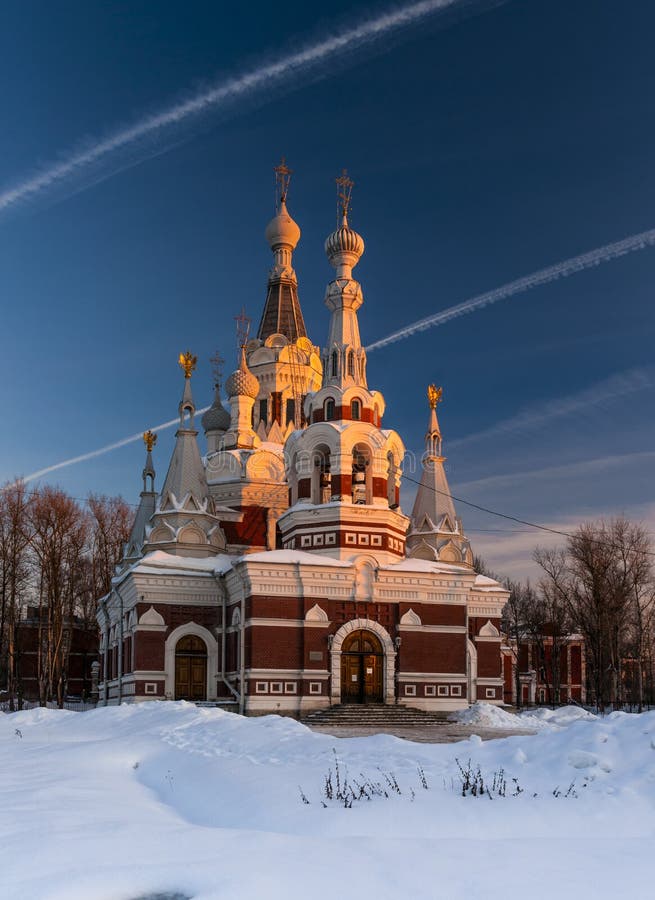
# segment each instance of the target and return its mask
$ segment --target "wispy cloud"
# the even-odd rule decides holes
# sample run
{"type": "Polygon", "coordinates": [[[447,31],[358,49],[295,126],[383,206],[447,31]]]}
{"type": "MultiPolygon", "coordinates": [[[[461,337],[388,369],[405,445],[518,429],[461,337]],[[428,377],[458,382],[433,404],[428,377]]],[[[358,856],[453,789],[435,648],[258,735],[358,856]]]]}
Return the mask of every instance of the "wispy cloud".
{"type": "Polygon", "coordinates": [[[193,126],[209,115],[236,109],[244,102],[271,98],[281,91],[304,87],[309,79],[332,74],[337,63],[342,67],[360,62],[363,49],[372,53],[376,46],[433,16],[456,11],[469,14],[491,6],[501,5],[506,0],[420,0],[416,2],[394,7],[382,14],[337,31],[330,36],[225,80],[102,138],[89,141],[85,146],[0,193],[0,215],[62,187],[71,193],[81,190],[80,181],[85,181],[85,187],[99,182],[125,168],[179,143],[180,128],[193,126]],[[153,151],[153,142],[159,148],[153,151]]]}
{"type": "Polygon", "coordinates": [[[587,413],[617,399],[655,387],[655,370],[651,367],[642,367],[628,370],[614,375],[578,392],[527,409],[488,428],[449,442],[449,448],[458,448],[483,439],[538,429],[557,419],[580,413],[587,413]]]}
{"type": "Polygon", "coordinates": [[[616,259],[630,253],[645,249],[655,245],[655,229],[651,229],[565,260],[474,297],[408,325],[368,345],[365,349],[369,352],[376,350],[430,328],[442,325],[452,320],[516,295],[616,259]]]}
{"type": "Polygon", "coordinates": [[[494,475],[454,485],[453,492],[465,496],[469,491],[494,490],[518,487],[523,481],[532,484],[538,481],[563,481],[567,479],[594,476],[612,469],[638,465],[643,462],[655,461],[655,450],[632,453],[609,455],[562,465],[544,467],[536,469],[494,475]]]}

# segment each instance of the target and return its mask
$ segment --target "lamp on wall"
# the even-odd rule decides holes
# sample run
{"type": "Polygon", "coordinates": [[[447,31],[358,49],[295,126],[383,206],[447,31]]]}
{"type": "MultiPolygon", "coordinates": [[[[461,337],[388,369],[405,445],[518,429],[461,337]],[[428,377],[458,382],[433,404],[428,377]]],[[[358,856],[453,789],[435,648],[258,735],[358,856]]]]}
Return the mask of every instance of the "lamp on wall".
{"type": "Polygon", "coordinates": [[[334,639],[334,635],[330,634],[327,636],[327,640],[328,648],[330,651],[332,648],[333,643],[334,639]]]}
{"type": "Polygon", "coordinates": [[[396,636],[394,643],[397,650],[401,647],[402,640],[401,636],[396,636]]]}

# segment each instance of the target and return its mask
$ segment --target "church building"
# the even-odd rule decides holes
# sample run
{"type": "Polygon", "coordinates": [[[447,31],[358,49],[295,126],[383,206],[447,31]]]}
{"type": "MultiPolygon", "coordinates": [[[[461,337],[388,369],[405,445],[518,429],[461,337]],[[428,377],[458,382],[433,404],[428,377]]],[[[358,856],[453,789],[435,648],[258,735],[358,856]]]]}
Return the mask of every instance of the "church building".
{"type": "Polygon", "coordinates": [[[184,378],[175,446],[163,484],[157,491],[152,454],[157,436],[147,431],[143,488],[132,531],[110,593],[98,601],[101,637],[100,699],[105,703],[176,699],[225,704],[247,715],[278,713],[298,716],[337,704],[396,704],[428,710],[455,710],[477,700],[503,703],[500,615],[508,594],[497,582],[474,572],[472,551],[448,489],[437,409],[442,390],[430,385],[421,481],[410,516],[399,505],[405,444],[388,424],[384,396],[368,384],[366,353],[359,336],[358,311],[365,297],[353,272],[364,251],[364,240],[348,223],[352,183],[345,175],[338,180],[340,219],[324,246],[334,273],[324,296],[330,320],[323,350],[307,336],[292,259],[301,231],[286,209],[290,172],[283,164],[277,168],[277,209],[265,232],[274,258],[257,337],[242,342],[237,367],[225,383],[226,406],[218,383],[213,404],[201,418],[206,447],[201,451],[191,384],[196,359],[189,351],[179,356],[184,378]]]}

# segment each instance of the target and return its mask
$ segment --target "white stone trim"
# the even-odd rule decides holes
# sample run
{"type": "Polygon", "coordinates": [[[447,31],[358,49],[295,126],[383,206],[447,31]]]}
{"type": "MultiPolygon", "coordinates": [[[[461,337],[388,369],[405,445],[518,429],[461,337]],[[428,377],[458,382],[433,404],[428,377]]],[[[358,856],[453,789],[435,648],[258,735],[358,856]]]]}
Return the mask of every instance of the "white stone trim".
{"type": "Polygon", "coordinates": [[[409,681],[433,683],[433,682],[464,683],[467,677],[462,673],[458,674],[450,673],[422,673],[407,671],[401,671],[398,675],[399,681],[409,681]]]}
{"type": "Polygon", "coordinates": [[[463,634],[467,633],[467,626],[445,625],[406,625],[400,624],[397,630],[405,633],[412,632],[435,633],[452,633],[463,634]]]}
{"type": "Polygon", "coordinates": [[[165,643],[165,690],[166,696],[174,697],[175,691],[175,648],[178,641],[185,636],[193,635],[200,637],[205,643],[207,647],[207,679],[206,690],[207,700],[216,699],[216,673],[218,669],[218,644],[213,634],[207,629],[192,621],[179,626],[172,631],[165,643]]]}
{"type": "Polygon", "coordinates": [[[477,699],[477,674],[478,660],[477,649],[474,643],[469,639],[467,639],[466,654],[467,676],[467,681],[468,699],[470,703],[475,703],[477,699]]]}
{"type": "Polygon", "coordinates": [[[331,703],[336,704],[341,703],[341,647],[346,637],[354,631],[369,630],[381,640],[384,654],[383,689],[384,703],[393,703],[395,699],[395,664],[396,652],[391,638],[386,629],[378,623],[364,618],[358,618],[349,621],[339,628],[334,637],[330,651],[331,671],[331,703]]]}
{"type": "MultiPolygon", "coordinates": [[[[245,625],[246,628],[255,626],[278,627],[286,627],[303,628],[307,623],[301,619],[286,619],[267,617],[254,617],[246,620],[245,625]]],[[[239,626],[235,626],[236,631],[239,626]]],[[[310,623],[314,625],[319,623],[310,623]]]]}

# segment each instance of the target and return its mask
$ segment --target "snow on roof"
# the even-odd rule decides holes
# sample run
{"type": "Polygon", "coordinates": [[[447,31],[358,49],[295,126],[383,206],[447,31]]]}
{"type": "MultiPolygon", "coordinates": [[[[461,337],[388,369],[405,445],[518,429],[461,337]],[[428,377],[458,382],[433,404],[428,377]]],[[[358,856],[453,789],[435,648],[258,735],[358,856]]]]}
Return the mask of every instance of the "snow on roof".
{"type": "Polygon", "coordinates": [[[472,573],[470,568],[454,564],[451,564],[428,560],[410,558],[406,558],[398,562],[382,567],[386,570],[397,571],[407,571],[431,573],[435,573],[464,574],[471,575],[472,573]]]}
{"type": "Polygon", "coordinates": [[[475,579],[474,586],[477,589],[484,591],[507,591],[499,582],[494,579],[478,574],[475,579]]]}
{"type": "Polygon", "coordinates": [[[353,564],[349,561],[345,561],[323,556],[305,551],[291,550],[274,550],[255,553],[246,554],[233,561],[236,562],[244,562],[250,561],[254,562],[275,563],[300,563],[306,565],[324,565],[348,567],[353,564]]]}

